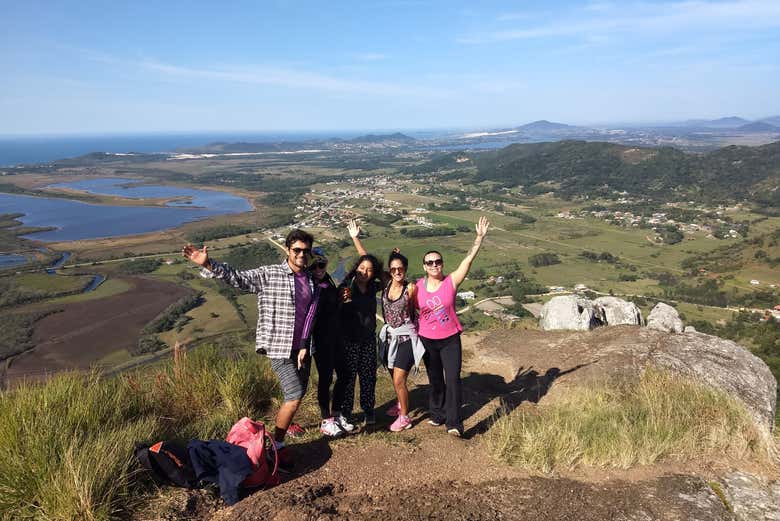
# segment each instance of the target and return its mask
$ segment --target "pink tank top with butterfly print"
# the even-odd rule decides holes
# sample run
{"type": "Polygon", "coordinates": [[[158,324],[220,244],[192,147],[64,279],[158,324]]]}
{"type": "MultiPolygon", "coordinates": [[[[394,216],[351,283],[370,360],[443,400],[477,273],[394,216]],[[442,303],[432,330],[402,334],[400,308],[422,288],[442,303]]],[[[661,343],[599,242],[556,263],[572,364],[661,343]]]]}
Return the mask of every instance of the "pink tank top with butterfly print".
{"type": "Polygon", "coordinates": [[[418,334],[423,337],[431,339],[441,339],[449,337],[462,331],[462,327],[455,312],[455,290],[449,274],[442,282],[438,289],[433,292],[429,292],[426,287],[425,278],[419,279],[416,284],[417,288],[417,302],[420,311],[418,321],[418,334]]]}

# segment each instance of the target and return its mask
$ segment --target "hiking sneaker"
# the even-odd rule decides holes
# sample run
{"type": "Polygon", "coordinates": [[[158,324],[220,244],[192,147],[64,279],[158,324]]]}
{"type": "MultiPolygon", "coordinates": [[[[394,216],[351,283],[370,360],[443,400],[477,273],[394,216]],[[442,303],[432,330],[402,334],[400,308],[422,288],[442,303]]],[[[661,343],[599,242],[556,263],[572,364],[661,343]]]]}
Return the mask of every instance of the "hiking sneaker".
{"type": "Polygon", "coordinates": [[[333,437],[339,436],[345,432],[336,422],[333,418],[328,418],[322,420],[320,432],[326,436],[333,437]]]}
{"type": "Polygon", "coordinates": [[[366,425],[374,425],[376,422],[376,418],[374,413],[373,411],[371,412],[365,412],[364,420],[366,425]]]}
{"type": "Polygon", "coordinates": [[[399,432],[408,429],[412,427],[412,422],[410,418],[406,415],[401,415],[399,414],[395,421],[391,424],[390,429],[393,432],[399,432]]]}
{"type": "Polygon", "coordinates": [[[355,428],[353,424],[352,425],[342,413],[334,417],[334,422],[342,429],[347,432],[352,432],[355,428]]]}
{"type": "Polygon", "coordinates": [[[400,412],[400,405],[397,401],[395,404],[390,407],[386,410],[386,415],[391,417],[395,417],[399,416],[400,412]]]}
{"type": "Polygon", "coordinates": [[[300,425],[296,423],[291,423],[286,432],[287,435],[293,438],[298,438],[302,437],[305,433],[304,429],[300,425]]]}
{"type": "Polygon", "coordinates": [[[461,437],[462,435],[460,429],[456,428],[451,428],[447,430],[447,433],[456,437],[461,437]]]}
{"type": "Polygon", "coordinates": [[[442,421],[438,421],[433,419],[430,419],[426,422],[429,424],[433,426],[440,426],[444,423],[442,421]]]}

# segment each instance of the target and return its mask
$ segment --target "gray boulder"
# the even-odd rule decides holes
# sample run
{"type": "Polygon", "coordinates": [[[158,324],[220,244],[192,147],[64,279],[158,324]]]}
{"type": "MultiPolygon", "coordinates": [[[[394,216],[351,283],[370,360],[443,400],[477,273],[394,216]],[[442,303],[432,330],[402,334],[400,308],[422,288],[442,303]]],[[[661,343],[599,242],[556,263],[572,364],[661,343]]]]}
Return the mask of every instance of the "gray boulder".
{"type": "Polygon", "coordinates": [[[773,481],[757,475],[737,471],[726,476],[722,481],[727,499],[732,508],[736,521],[780,520],[780,481],[773,481]]]}
{"type": "Polygon", "coordinates": [[[509,382],[524,368],[532,367],[542,375],[552,368],[572,372],[557,380],[547,397],[554,399],[558,391],[565,396],[571,384],[589,385],[593,382],[613,378],[633,378],[649,367],[660,368],[673,374],[686,377],[713,388],[721,390],[742,402],[761,430],[767,434],[773,430],[777,396],[777,382],[767,365],[747,349],[732,341],[701,333],[672,334],[644,327],[632,326],[598,327],[591,331],[524,331],[521,339],[515,331],[490,331],[481,338],[478,351],[480,357],[490,355],[491,363],[500,369],[509,382]]]}
{"type": "Polygon", "coordinates": [[[599,323],[595,316],[595,312],[594,307],[591,301],[585,298],[574,295],[555,296],[543,306],[540,316],[540,327],[544,330],[589,330],[599,323]]]}
{"type": "Polygon", "coordinates": [[[777,382],[766,364],[747,349],[732,341],[698,332],[678,335],[668,335],[664,340],[662,349],[653,350],[649,355],[649,361],[655,366],[664,368],[676,373],[690,376],[714,388],[719,389],[741,400],[758,424],[769,430],[773,430],[777,396],[777,382]]]}
{"type": "Polygon", "coordinates": [[[634,303],[612,296],[605,296],[597,298],[593,301],[593,305],[601,310],[601,314],[605,325],[643,325],[641,311],[634,303]]]}
{"type": "Polygon", "coordinates": [[[666,332],[684,333],[684,325],[676,309],[662,302],[658,302],[648,315],[647,324],[648,328],[654,329],[666,332]]]}

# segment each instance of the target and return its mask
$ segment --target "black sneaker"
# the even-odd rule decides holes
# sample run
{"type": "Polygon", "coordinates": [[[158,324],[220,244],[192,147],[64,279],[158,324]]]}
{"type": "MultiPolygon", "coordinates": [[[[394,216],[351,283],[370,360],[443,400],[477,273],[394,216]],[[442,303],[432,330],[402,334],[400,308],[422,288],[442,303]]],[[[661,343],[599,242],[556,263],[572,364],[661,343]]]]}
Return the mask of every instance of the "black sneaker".
{"type": "Polygon", "coordinates": [[[376,424],[376,419],[375,414],[372,410],[372,412],[366,412],[365,415],[365,420],[364,420],[366,425],[372,425],[376,424]]]}
{"type": "Polygon", "coordinates": [[[433,426],[439,426],[443,425],[444,422],[433,419],[430,419],[426,422],[429,424],[433,426]]]}

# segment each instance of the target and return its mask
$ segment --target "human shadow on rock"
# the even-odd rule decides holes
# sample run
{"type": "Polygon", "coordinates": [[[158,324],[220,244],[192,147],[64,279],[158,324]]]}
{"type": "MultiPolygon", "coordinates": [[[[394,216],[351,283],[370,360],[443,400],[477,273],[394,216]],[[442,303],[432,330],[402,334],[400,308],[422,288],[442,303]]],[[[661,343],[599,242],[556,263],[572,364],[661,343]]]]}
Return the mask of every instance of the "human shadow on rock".
{"type": "Polygon", "coordinates": [[[463,389],[463,416],[465,420],[475,414],[495,398],[499,398],[501,403],[497,406],[493,412],[464,432],[464,438],[470,438],[477,434],[486,432],[496,420],[499,414],[508,414],[524,402],[538,403],[549,391],[553,383],[560,377],[575,371],[589,364],[581,364],[565,370],[556,367],[550,368],[543,374],[532,368],[520,368],[512,381],[508,383],[500,376],[492,374],[472,373],[462,379],[463,389]]]}

